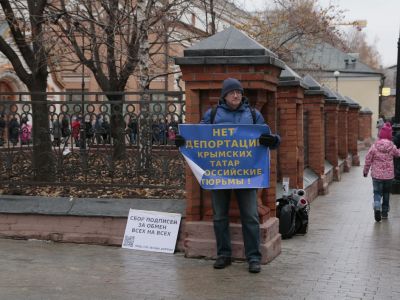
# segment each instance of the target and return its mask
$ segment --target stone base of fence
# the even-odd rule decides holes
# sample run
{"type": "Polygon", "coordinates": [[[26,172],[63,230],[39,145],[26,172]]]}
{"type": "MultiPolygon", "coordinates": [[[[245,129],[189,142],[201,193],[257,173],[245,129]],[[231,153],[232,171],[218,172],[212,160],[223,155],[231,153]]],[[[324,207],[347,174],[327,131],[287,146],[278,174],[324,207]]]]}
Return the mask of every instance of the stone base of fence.
{"type": "Polygon", "coordinates": [[[46,240],[58,242],[66,242],[90,244],[109,245],[121,246],[127,219],[128,218],[98,217],[57,216],[17,214],[0,214],[0,236],[19,239],[31,239],[46,240]]]}
{"type": "MultiPolygon", "coordinates": [[[[184,249],[186,257],[199,257],[216,258],[216,243],[214,238],[213,223],[206,221],[192,221],[190,222],[186,222],[185,227],[184,249]]],[[[279,233],[279,222],[277,218],[271,217],[261,225],[261,243],[262,263],[265,264],[271,261],[281,253],[281,236],[279,233]]],[[[232,244],[232,258],[240,260],[244,260],[245,258],[241,224],[231,223],[230,225],[230,229],[232,244]]]]}
{"type": "MultiPolygon", "coordinates": [[[[23,239],[36,239],[63,242],[121,246],[130,208],[135,209],[179,213],[184,217],[185,204],[183,199],[125,199],[61,198],[35,197],[23,196],[0,196],[0,237],[23,239]]],[[[178,239],[177,250],[183,250],[182,243],[178,239]]],[[[185,226],[181,225],[181,231],[185,226]]]]}

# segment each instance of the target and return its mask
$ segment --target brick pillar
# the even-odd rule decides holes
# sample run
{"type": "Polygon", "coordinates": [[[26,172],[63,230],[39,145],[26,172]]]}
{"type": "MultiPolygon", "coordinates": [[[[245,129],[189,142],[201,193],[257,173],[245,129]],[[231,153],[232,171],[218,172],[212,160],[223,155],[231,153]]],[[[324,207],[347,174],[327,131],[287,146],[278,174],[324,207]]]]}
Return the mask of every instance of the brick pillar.
{"type": "MultiPolygon", "coordinates": [[[[277,150],[273,151],[270,151],[270,189],[263,189],[259,191],[262,203],[269,208],[270,212],[270,216],[276,216],[276,198],[277,176],[277,150]]],[[[264,105],[261,109],[259,109],[262,113],[272,132],[278,132],[277,123],[277,97],[276,93],[272,93],[264,91],[259,91],[256,99],[268,99],[268,105],[264,105]]],[[[259,105],[256,105],[257,110],[259,105]]]]}
{"type": "Polygon", "coordinates": [[[338,152],[339,158],[344,160],[344,172],[348,172],[350,168],[350,164],[347,159],[348,157],[348,114],[349,106],[347,102],[345,101],[340,101],[339,107],[338,122],[338,152]]]}
{"type": "MultiPolygon", "coordinates": [[[[278,107],[279,125],[278,132],[280,133],[282,140],[278,153],[279,157],[279,165],[278,167],[281,177],[290,177],[290,188],[303,188],[304,157],[303,134],[303,107],[304,89],[299,86],[278,86],[278,107]]],[[[282,181],[282,178],[277,179],[282,181]]]]}
{"type": "MultiPolygon", "coordinates": [[[[174,60],[180,66],[182,73],[182,78],[185,82],[187,123],[198,123],[206,110],[218,102],[223,80],[230,77],[240,80],[251,105],[256,107],[262,114],[273,132],[276,130],[276,94],[278,78],[284,65],[272,52],[264,48],[236,29],[232,27],[206,39],[184,51],[185,56],[174,60]]],[[[187,218],[182,236],[186,257],[216,257],[216,249],[212,219],[212,210],[210,192],[202,190],[189,169],[186,168],[186,184],[187,218]]],[[[261,226],[261,241],[262,263],[269,262],[281,252],[281,242],[278,221],[275,216],[276,172],[276,151],[271,151],[271,164],[270,189],[259,190],[258,197],[258,209],[261,226]]],[[[241,225],[237,224],[240,218],[239,211],[236,201],[231,201],[230,214],[230,226],[232,241],[233,258],[244,258],[244,248],[241,233],[241,225]]]]}
{"type": "Polygon", "coordinates": [[[318,187],[319,193],[324,195],[328,193],[328,187],[329,183],[325,175],[325,152],[324,111],[325,98],[323,92],[320,92],[316,94],[306,91],[304,98],[304,110],[308,115],[309,128],[308,133],[308,147],[309,167],[316,173],[319,178],[318,187]]]}
{"type": "Polygon", "coordinates": [[[358,122],[359,122],[358,118],[360,106],[358,105],[350,105],[348,113],[348,149],[351,156],[353,166],[360,166],[360,158],[358,154],[358,136],[359,126],[358,122]]]}
{"type": "Polygon", "coordinates": [[[325,157],[328,161],[333,167],[333,176],[334,180],[339,181],[340,179],[340,175],[338,161],[338,119],[339,105],[339,101],[335,100],[329,100],[325,102],[324,111],[325,109],[325,157]]]}
{"type": "Polygon", "coordinates": [[[372,140],[372,130],[371,132],[372,124],[372,113],[373,112],[368,109],[364,109],[359,112],[358,122],[359,124],[358,139],[363,142],[365,146],[369,147],[371,144],[372,140]]]}

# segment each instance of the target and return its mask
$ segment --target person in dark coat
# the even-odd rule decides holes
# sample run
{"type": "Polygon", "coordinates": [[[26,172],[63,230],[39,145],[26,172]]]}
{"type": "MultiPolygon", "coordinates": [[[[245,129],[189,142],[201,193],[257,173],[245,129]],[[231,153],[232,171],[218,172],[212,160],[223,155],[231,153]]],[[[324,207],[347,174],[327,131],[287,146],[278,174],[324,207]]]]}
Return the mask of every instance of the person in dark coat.
{"type": "MultiPolygon", "coordinates": [[[[232,249],[229,228],[229,210],[231,198],[231,194],[235,193],[240,212],[245,253],[250,273],[257,273],[261,271],[260,230],[257,196],[257,189],[252,188],[244,189],[222,189],[211,189],[211,196],[213,212],[214,234],[215,232],[217,251],[217,259],[214,264],[214,269],[223,269],[231,264],[232,249]]],[[[244,90],[239,80],[232,78],[227,78],[223,83],[220,100],[213,118],[212,114],[213,108],[211,108],[205,113],[201,122],[203,124],[265,124],[264,118],[258,110],[250,107],[248,100],[243,95],[244,90]]],[[[280,143],[280,136],[273,134],[261,134],[259,138],[259,144],[272,149],[276,149],[280,143]]],[[[185,143],[183,136],[177,135],[174,142],[178,146],[183,146],[185,143]]]]}
{"type": "Polygon", "coordinates": [[[60,146],[61,132],[61,125],[57,116],[56,116],[55,120],[52,122],[52,126],[53,140],[54,140],[53,142],[55,146],[60,146]]]}
{"type": "Polygon", "coordinates": [[[138,125],[136,119],[131,119],[128,125],[130,141],[131,144],[135,144],[136,142],[138,127],[138,125]]]}
{"type": "Polygon", "coordinates": [[[65,146],[68,146],[68,140],[71,134],[71,129],[70,131],[68,116],[64,115],[62,120],[61,123],[61,135],[65,142],[65,146]]]}
{"type": "Polygon", "coordinates": [[[93,124],[92,126],[92,121],[90,116],[87,116],[86,115],[84,124],[85,132],[86,141],[89,146],[93,143],[94,131],[93,124]]]}
{"type": "Polygon", "coordinates": [[[4,142],[4,135],[6,126],[6,122],[4,118],[4,115],[1,115],[0,118],[0,146],[3,146],[4,142]]]}
{"type": "Polygon", "coordinates": [[[103,129],[102,122],[103,124],[103,119],[101,115],[98,115],[96,118],[95,125],[94,123],[95,136],[96,142],[99,146],[102,142],[103,132],[104,131],[103,129]]]}
{"type": "Polygon", "coordinates": [[[111,143],[111,138],[110,133],[111,135],[111,129],[109,121],[108,120],[106,116],[104,119],[104,120],[101,125],[102,129],[102,135],[104,143],[109,144],[111,143]]]}
{"type": "Polygon", "coordinates": [[[12,117],[9,124],[9,139],[12,144],[15,145],[18,143],[19,139],[19,133],[20,125],[16,117],[12,117]]]}

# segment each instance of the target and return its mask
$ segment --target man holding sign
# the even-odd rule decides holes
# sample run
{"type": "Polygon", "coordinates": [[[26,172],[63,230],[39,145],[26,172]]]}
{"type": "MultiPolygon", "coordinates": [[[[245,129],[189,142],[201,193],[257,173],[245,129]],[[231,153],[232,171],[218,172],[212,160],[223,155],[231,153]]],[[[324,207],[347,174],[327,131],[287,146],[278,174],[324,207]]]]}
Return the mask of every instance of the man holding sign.
{"type": "Polygon", "coordinates": [[[217,107],[209,109],[204,115],[201,124],[222,124],[217,126],[205,125],[191,125],[203,128],[211,134],[211,138],[202,136],[198,139],[193,140],[190,131],[185,131],[187,125],[180,126],[180,135],[176,136],[175,143],[180,149],[203,188],[211,189],[213,212],[214,229],[217,245],[217,259],[214,265],[214,269],[222,269],[231,264],[231,257],[232,253],[229,229],[229,209],[232,189],[235,193],[239,205],[246,259],[249,264],[249,272],[256,273],[261,271],[260,232],[259,217],[257,209],[257,187],[268,187],[268,182],[269,164],[267,148],[276,149],[280,144],[280,136],[271,134],[260,112],[249,105],[247,98],[243,97],[243,89],[241,84],[237,79],[228,78],[223,83],[220,102],[217,107]],[[255,165],[265,158],[260,167],[255,165]],[[263,170],[267,169],[267,174],[263,177],[263,170]]]}

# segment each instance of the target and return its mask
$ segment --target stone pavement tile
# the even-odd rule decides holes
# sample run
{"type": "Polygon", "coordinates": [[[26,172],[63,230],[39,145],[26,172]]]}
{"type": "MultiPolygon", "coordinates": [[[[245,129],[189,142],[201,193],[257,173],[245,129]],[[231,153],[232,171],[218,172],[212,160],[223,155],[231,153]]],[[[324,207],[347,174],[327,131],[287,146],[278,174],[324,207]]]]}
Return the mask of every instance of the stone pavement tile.
{"type": "Polygon", "coordinates": [[[260,274],[249,274],[246,263],[236,262],[224,270],[213,270],[213,260],[197,259],[186,259],[181,252],[173,255],[130,250],[112,247],[0,239],[0,299],[62,299],[110,299],[114,300],[131,299],[185,299],[198,300],[243,299],[308,299],[400,299],[400,195],[391,195],[391,209],[389,219],[379,223],[374,222],[372,206],[372,183],[370,178],[362,178],[362,167],[352,167],[349,173],[344,173],[340,183],[334,182],[330,187],[330,194],[319,197],[311,203],[309,232],[305,235],[282,241],[282,254],[263,268],[260,274]]]}

